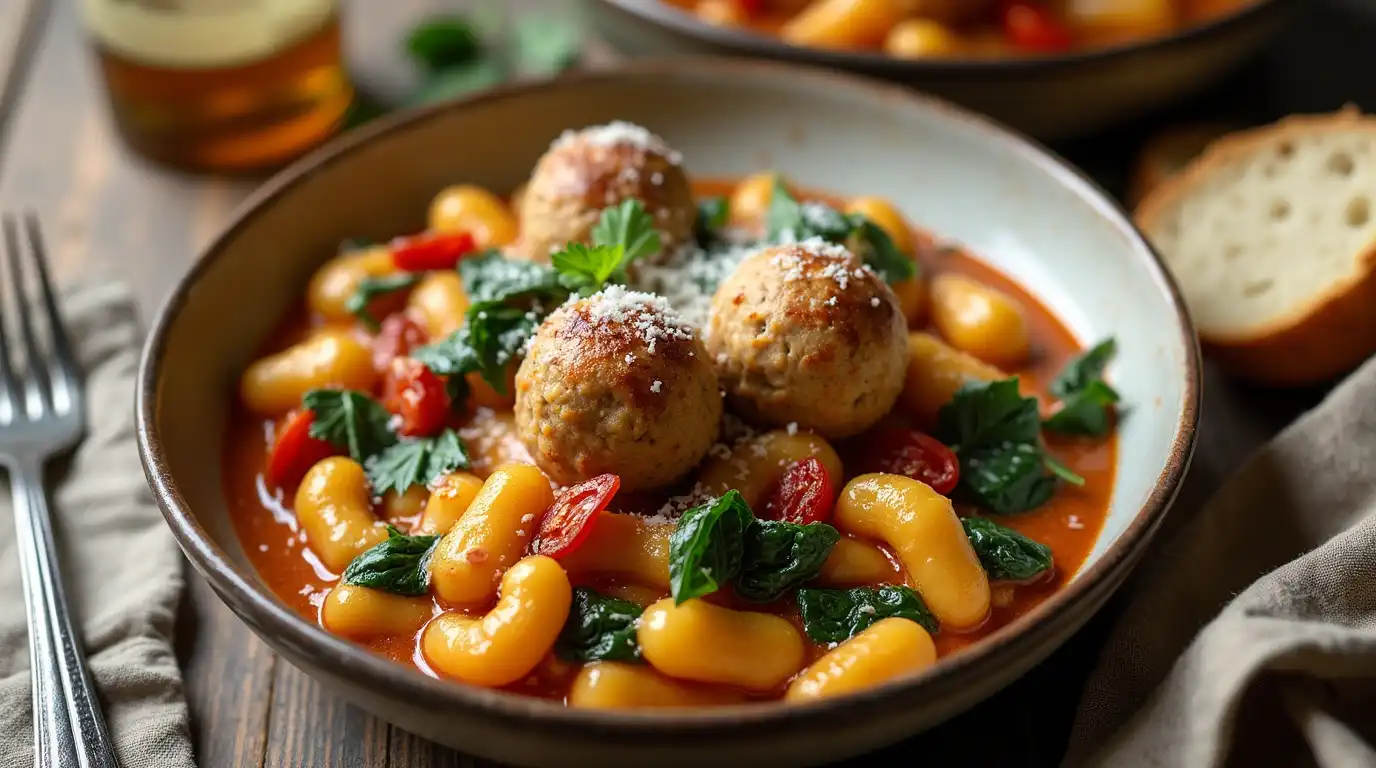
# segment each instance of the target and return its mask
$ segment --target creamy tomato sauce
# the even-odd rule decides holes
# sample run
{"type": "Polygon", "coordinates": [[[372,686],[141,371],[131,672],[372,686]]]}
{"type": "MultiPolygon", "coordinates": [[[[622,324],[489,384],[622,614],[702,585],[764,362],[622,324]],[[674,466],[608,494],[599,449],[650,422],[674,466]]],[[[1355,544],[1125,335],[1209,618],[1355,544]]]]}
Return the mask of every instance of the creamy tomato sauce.
{"type": "MultiPolygon", "coordinates": [[[[320,605],[340,576],[326,568],[309,547],[291,509],[291,492],[271,487],[264,474],[276,422],[254,415],[236,404],[227,432],[223,472],[224,489],[234,526],[247,555],[265,582],[286,604],[309,621],[319,622],[320,605]]],[[[1033,584],[993,584],[993,607],[986,623],[972,631],[961,632],[943,628],[934,638],[941,656],[959,651],[1030,610],[1063,586],[1080,568],[1097,539],[1105,519],[1114,482],[1117,446],[1115,436],[1090,441],[1045,435],[1052,454],[1086,481],[1081,488],[1064,484],[1047,504],[1029,513],[996,517],[998,522],[1052,548],[1056,565],[1050,575],[1033,584]]],[[[963,250],[939,244],[932,235],[917,230],[917,259],[926,278],[943,273],[960,273],[1015,297],[1025,310],[1034,344],[1029,363],[1006,372],[1022,377],[1024,394],[1037,396],[1045,409],[1052,401],[1046,388],[1068,361],[1082,350],[1082,346],[1049,309],[1009,278],[963,250]]],[[[479,406],[455,421],[473,461],[472,472],[483,477],[502,462],[530,460],[516,435],[512,413],[479,406]]],[[[510,688],[528,694],[562,700],[577,666],[551,656],[526,679],[510,688]]],[[[375,639],[365,644],[374,652],[434,676],[417,647],[421,630],[413,634],[375,639]]],[[[602,577],[570,576],[574,585],[589,585],[605,593],[642,599],[664,597],[661,591],[602,577]]],[[[299,312],[285,320],[261,353],[276,352],[303,338],[318,323],[299,312]]],[[[612,500],[612,511],[654,514],[664,497],[625,495],[612,500]]],[[[695,193],[702,197],[729,193],[731,181],[694,182],[695,193]]],[[[752,610],[770,610],[802,624],[790,597],[772,606],[749,605],[752,610]]],[[[848,466],[867,438],[862,435],[834,445],[848,466]]],[[[712,602],[744,607],[724,591],[707,597],[712,602]]],[[[903,415],[895,412],[874,429],[909,422],[903,415]]],[[[417,516],[403,516],[389,520],[406,532],[417,516]]],[[[902,570],[890,552],[898,584],[902,570]]],[[[435,613],[449,608],[433,597],[435,613]]],[[[818,656],[827,649],[813,646],[809,658],[818,656]]],[[[836,203],[825,196],[809,194],[807,198],[836,203]]],[[[751,698],[777,698],[780,691],[751,698]]]]}

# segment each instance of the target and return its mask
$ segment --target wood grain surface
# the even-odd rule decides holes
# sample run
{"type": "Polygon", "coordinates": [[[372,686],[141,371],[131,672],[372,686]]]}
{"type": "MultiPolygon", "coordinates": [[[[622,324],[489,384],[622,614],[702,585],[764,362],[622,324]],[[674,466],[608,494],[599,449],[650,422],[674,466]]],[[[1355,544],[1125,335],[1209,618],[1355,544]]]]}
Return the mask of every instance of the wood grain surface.
{"type": "MultiPolygon", "coordinates": [[[[127,153],[113,134],[74,3],[57,0],[0,0],[0,210],[31,209],[45,221],[60,280],[120,279],[132,285],[146,321],[167,291],[256,180],[209,178],[153,166],[127,153]]],[[[414,737],[337,699],[269,651],[188,567],[188,586],[177,630],[198,760],[202,766],[491,766],[414,737]]],[[[1267,120],[1287,111],[1331,109],[1351,99],[1373,109],[1371,80],[1357,78],[1376,64],[1376,50],[1368,45],[1376,20],[1360,14],[1355,0],[1322,0],[1267,57],[1221,88],[1169,114],[1117,132],[1057,148],[1116,190],[1141,139],[1162,122],[1225,111],[1248,120],[1267,120]],[[1332,81],[1338,67],[1349,74],[1347,88],[1332,81]],[[1328,39],[1348,40],[1352,46],[1323,46],[1328,39]]],[[[943,727],[848,765],[934,764],[1039,766],[1055,764],[1063,750],[1076,699],[1099,642],[1120,604],[1118,599],[1048,661],[985,704],[943,727]]],[[[1267,393],[1233,385],[1210,367],[1206,381],[1205,410],[1194,467],[1170,524],[1176,527],[1257,446],[1317,399],[1323,392],[1267,393]]],[[[414,77],[398,53],[403,33],[417,18],[465,5],[454,0],[345,0],[345,29],[349,60],[363,89],[384,96],[406,92],[414,77]]],[[[508,0],[505,5],[513,14],[553,2],[508,0]]]]}

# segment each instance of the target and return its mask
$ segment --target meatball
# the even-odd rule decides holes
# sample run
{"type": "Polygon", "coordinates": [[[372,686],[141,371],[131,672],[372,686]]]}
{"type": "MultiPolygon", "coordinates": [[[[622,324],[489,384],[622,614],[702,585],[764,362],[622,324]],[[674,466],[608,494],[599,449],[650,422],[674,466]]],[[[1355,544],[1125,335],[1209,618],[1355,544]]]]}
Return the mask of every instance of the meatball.
{"type": "Polygon", "coordinates": [[[860,433],[891,410],[903,385],[907,362],[906,323],[897,299],[888,285],[846,248],[815,239],[800,243],[768,247],[746,258],[732,275],[720,285],[714,296],[706,344],[733,410],[759,424],[776,426],[794,423],[833,439],[860,433]]]}
{"type": "Polygon", "coordinates": [[[520,222],[523,252],[532,260],[547,261],[550,253],[570,242],[588,242],[602,211],[629,198],[638,199],[655,221],[666,250],[691,239],[697,214],[689,183],[680,165],[681,156],[644,128],[621,122],[564,133],[540,159],[520,200],[520,222]]]}
{"type": "Polygon", "coordinates": [[[589,298],[574,301],[553,312],[539,328],[516,375],[515,420],[520,437],[537,464],[556,482],[567,486],[608,472],[620,475],[622,490],[649,489],[669,484],[691,471],[715,442],[723,409],[721,392],[710,359],[693,329],[659,296],[612,286],[589,298]]]}

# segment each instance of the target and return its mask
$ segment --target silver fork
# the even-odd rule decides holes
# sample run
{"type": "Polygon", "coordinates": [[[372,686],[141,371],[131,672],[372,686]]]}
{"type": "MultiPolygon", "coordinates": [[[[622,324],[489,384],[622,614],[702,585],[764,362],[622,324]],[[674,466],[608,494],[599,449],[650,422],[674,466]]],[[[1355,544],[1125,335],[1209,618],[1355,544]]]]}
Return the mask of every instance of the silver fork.
{"type": "Polygon", "coordinates": [[[4,299],[0,297],[0,464],[8,470],[15,509],[15,523],[27,614],[33,688],[35,764],[38,768],[115,768],[118,764],[64,592],[56,551],[52,522],[45,491],[43,469],[48,460],[72,449],[85,432],[84,396],[81,370],[58,312],[46,262],[46,254],[36,218],[31,213],[23,218],[29,248],[21,248],[20,225],[15,216],[3,217],[4,242],[9,270],[10,293],[17,308],[19,338],[12,336],[4,316],[4,299]],[[35,272],[43,301],[41,310],[32,306],[25,288],[26,260],[35,272]],[[42,311],[50,340],[47,351],[39,342],[38,322],[42,311]],[[23,369],[14,355],[20,341],[23,347],[23,369]]]}

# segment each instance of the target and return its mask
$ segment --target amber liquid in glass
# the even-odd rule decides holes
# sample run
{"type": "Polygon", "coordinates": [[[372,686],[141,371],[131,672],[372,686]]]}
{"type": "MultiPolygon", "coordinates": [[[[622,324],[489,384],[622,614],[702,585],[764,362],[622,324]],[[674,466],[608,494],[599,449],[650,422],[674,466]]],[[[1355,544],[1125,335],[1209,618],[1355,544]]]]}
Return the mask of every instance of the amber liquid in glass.
{"type": "Polygon", "coordinates": [[[92,37],[117,127],[131,147],[155,160],[192,169],[223,171],[249,171],[283,164],[332,135],[342,124],[354,95],[342,61],[339,17],[332,12],[320,27],[286,42],[266,56],[223,66],[178,66],[136,60],[104,44],[97,35],[92,37]]]}

